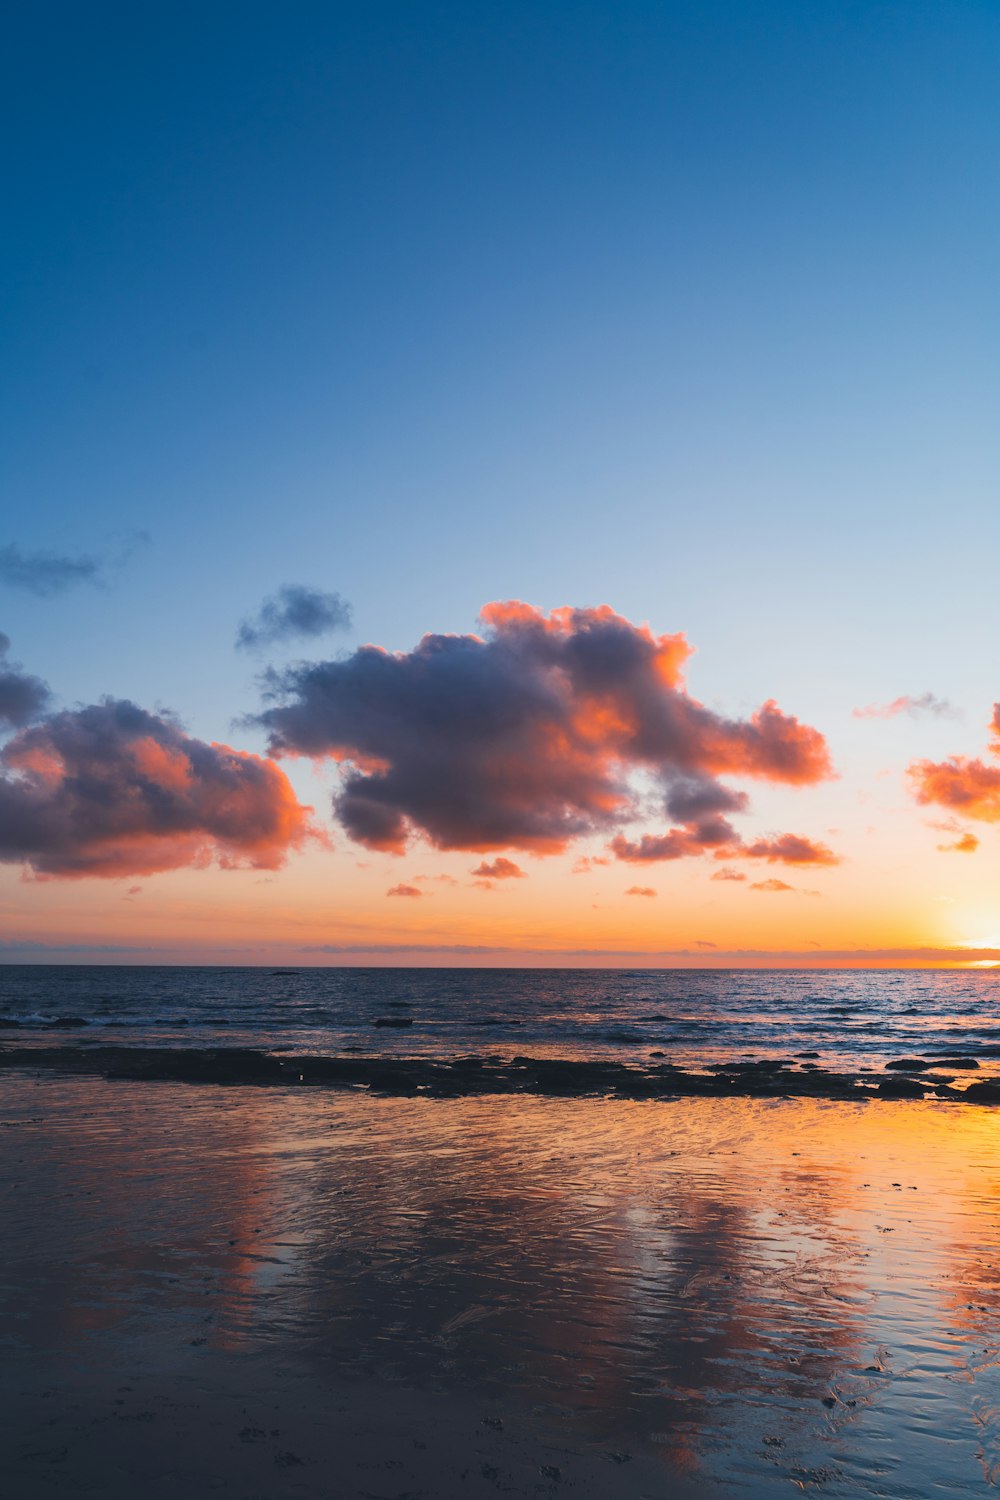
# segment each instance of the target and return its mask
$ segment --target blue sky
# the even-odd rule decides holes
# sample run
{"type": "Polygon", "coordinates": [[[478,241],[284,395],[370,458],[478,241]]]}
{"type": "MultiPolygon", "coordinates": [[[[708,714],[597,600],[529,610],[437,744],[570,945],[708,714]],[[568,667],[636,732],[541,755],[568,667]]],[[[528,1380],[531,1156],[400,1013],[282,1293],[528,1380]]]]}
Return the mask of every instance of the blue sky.
{"type": "MultiPolygon", "coordinates": [[[[105,589],[83,585],[46,600],[0,589],[1,624],[20,659],[70,702],[110,693],[176,709],[196,734],[224,738],[257,700],[253,662],[233,655],[236,625],[282,582],[339,590],[353,605],[355,626],[334,648],[366,640],[408,649],[425,630],[468,630],[485,600],[521,596],[543,607],[608,602],[630,618],[691,635],[693,690],[735,713],[772,695],[835,738],[854,705],[932,690],[960,705],[968,721],[923,726],[919,753],[977,750],[996,695],[997,590],[998,203],[1000,12],[988,3],[639,3],[612,4],[25,6],[10,20],[3,64],[6,225],[0,259],[7,294],[0,454],[5,542],[68,554],[130,555],[105,589]]],[[[891,757],[893,725],[856,752],[869,770],[891,757]]]]}
{"type": "Polygon", "coordinates": [[[978,621],[996,532],[997,222],[998,108],[995,85],[1000,16],[991,5],[794,5],[272,6],[25,8],[7,53],[8,229],[0,251],[9,306],[2,478],[17,541],[71,551],[113,549],[139,528],[152,538],[111,599],[74,595],[56,606],[4,600],[15,641],[70,692],[155,691],[200,720],[217,695],[191,679],[191,652],[224,665],[235,620],[285,577],[338,588],[352,598],[361,635],[406,646],[425,628],[465,628],[485,598],[519,593],[545,604],[602,600],[731,655],[734,638],[780,659],[786,626],[819,604],[823,618],[793,632],[862,659],[864,636],[879,629],[889,657],[942,608],[957,628],[978,621]]]}

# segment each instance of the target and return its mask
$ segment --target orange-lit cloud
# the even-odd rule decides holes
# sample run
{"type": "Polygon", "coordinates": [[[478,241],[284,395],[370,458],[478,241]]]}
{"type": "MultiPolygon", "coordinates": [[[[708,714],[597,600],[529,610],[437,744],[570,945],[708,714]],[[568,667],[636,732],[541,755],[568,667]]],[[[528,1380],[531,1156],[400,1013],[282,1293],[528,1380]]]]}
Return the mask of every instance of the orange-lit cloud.
{"type": "Polygon", "coordinates": [[[343,765],[335,812],[350,836],[367,847],[400,853],[416,833],[442,849],[559,851],[576,837],[616,827],[639,811],[632,773],[652,772],[663,787],[667,812],[686,825],[684,837],[703,846],[714,819],[746,809],[746,794],[723,787],[716,778],[731,775],[796,785],[811,784],[832,774],[824,736],[767,701],[746,720],[724,719],[686,692],[681,671],[691,651],[683,635],[654,635],[647,626],[636,626],[607,607],[542,611],[521,602],[491,603],[482,612],[484,635],[427,635],[411,653],[392,653],[367,645],[346,659],[297,666],[268,678],[272,705],[259,718],[270,732],[272,752],[332,757],[343,765]]]}
{"type": "Polygon", "coordinates": [[[127,701],[104,700],[101,704],[55,714],[16,734],[0,753],[0,861],[24,863],[36,876],[129,876],[209,864],[272,869],[281,866],[290,850],[318,835],[310,820],[311,809],[300,805],[284,772],[268,759],[189,737],[172,719],[148,712],[127,701]]]}
{"type": "Polygon", "coordinates": [[[759,839],[733,850],[731,854],[719,854],[715,857],[736,857],[752,859],[762,859],[772,863],[781,863],[789,865],[809,865],[832,866],[841,863],[840,858],[825,845],[794,834],[785,834],[768,839],[759,839]]]}
{"type": "Polygon", "coordinates": [[[777,878],[773,878],[758,882],[750,883],[749,890],[771,893],[776,893],[792,891],[794,887],[787,883],[777,878]]]}
{"type": "Polygon", "coordinates": [[[746,881],[747,877],[744,873],[725,867],[723,867],[712,874],[710,878],[715,881],[741,882],[746,881]]]}
{"type": "Polygon", "coordinates": [[[903,695],[885,705],[872,705],[856,708],[852,711],[853,717],[859,719],[888,719],[904,714],[914,718],[924,714],[942,718],[956,718],[960,716],[957,710],[946,700],[940,699],[930,692],[917,696],[903,695]]]}
{"type": "Polygon", "coordinates": [[[951,843],[937,845],[938,850],[942,852],[950,852],[973,853],[977,851],[980,845],[980,840],[974,835],[968,832],[963,834],[951,843]]]}
{"type": "Polygon", "coordinates": [[[631,896],[654,897],[658,894],[654,888],[642,886],[632,886],[626,889],[625,894],[631,896]]]}
{"type": "Polygon", "coordinates": [[[386,895],[390,897],[420,898],[425,894],[418,887],[410,884],[400,883],[387,890],[386,895]]]}
{"type": "MultiPolygon", "coordinates": [[[[925,760],[914,761],[908,768],[908,776],[916,800],[923,805],[936,805],[977,821],[1000,822],[1000,765],[988,763],[980,758],[954,756],[940,762],[925,760]]],[[[989,726],[992,740],[987,752],[995,758],[1000,757],[1000,702],[995,706],[989,726]]]]}
{"type": "Polygon", "coordinates": [[[630,840],[619,834],[608,845],[618,859],[633,863],[649,863],[676,859],[711,851],[718,860],[747,859],[794,865],[837,865],[841,860],[826,846],[795,834],[785,834],[744,843],[726,819],[717,818],[672,829],[663,835],[644,835],[637,840],[630,840]]]}
{"type": "Polygon", "coordinates": [[[526,878],[525,872],[514,862],[504,857],[500,856],[491,861],[482,861],[479,866],[469,872],[474,876],[487,880],[501,880],[515,878],[526,878]]]}

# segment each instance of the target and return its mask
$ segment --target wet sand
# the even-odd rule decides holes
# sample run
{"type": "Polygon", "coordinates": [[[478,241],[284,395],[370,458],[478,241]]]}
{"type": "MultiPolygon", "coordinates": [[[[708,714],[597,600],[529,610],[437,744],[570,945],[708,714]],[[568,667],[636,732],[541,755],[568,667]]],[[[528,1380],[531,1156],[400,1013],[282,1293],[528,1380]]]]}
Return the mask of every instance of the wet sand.
{"type": "Polygon", "coordinates": [[[5,1496],[357,1497],[544,1496],[830,1495],[987,1495],[1000,1475],[1000,1141],[992,1109],[947,1101],[724,1098],[382,1097],[346,1090],[114,1080],[12,1070],[0,1076],[0,1414],[0,1492],[5,1496]]]}

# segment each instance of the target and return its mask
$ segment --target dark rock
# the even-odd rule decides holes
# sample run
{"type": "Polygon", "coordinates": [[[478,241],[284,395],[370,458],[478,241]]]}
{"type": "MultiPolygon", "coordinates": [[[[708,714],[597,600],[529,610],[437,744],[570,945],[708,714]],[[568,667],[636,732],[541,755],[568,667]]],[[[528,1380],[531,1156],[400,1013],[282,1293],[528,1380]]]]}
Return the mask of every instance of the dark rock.
{"type": "Polygon", "coordinates": [[[936,1058],[931,1064],[931,1068],[950,1068],[956,1070],[978,1070],[980,1065],[976,1058],[967,1056],[936,1058]]]}
{"type": "Polygon", "coordinates": [[[1000,1080],[995,1079],[976,1082],[968,1086],[962,1094],[962,1098],[970,1102],[989,1103],[1000,1103],[1000,1080]]]}
{"type": "Polygon", "coordinates": [[[918,1058],[903,1058],[890,1061],[885,1064],[885,1070],[891,1070],[909,1072],[918,1072],[928,1070],[932,1065],[929,1060],[918,1058]]]}
{"type": "Polygon", "coordinates": [[[893,1098],[923,1098],[927,1086],[924,1082],[913,1079],[903,1078],[881,1079],[878,1088],[879,1096],[893,1098]]]}

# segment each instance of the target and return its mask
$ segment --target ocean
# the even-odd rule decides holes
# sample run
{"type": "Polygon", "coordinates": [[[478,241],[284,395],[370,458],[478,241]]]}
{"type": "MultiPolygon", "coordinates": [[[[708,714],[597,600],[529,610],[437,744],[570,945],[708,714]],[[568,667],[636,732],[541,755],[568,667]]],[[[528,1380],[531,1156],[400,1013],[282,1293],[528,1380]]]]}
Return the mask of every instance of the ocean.
{"type": "Polygon", "coordinates": [[[315,968],[11,965],[0,967],[0,1036],[18,1042],[187,1047],[239,1046],[279,1052],[433,1058],[534,1056],[645,1063],[651,1053],[687,1069],[741,1059],[795,1059],[807,1056],[834,1070],[880,1070],[893,1058],[968,1055],[1000,1073],[1000,971],[670,970],[315,968]]]}

